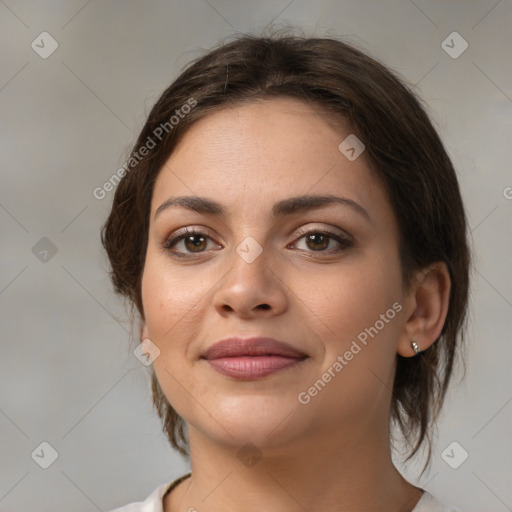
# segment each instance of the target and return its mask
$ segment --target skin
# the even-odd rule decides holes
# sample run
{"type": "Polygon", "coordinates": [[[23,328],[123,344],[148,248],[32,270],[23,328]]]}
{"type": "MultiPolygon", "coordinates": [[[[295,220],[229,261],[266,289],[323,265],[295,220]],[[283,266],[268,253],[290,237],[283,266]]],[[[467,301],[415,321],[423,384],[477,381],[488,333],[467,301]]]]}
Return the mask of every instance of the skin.
{"type": "Polygon", "coordinates": [[[167,399],[188,424],[192,475],[164,498],[164,511],[257,511],[292,512],[308,510],[412,511],[422,492],[404,479],[392,464],[389,443],[389,413],[396,354],[413,357],[412,339],[424,350],[439,337],[447,312],[450,283],[447,268],[442,262],[417,273],[413,286],[405,291],[401,279],[396,218],[384,190],[371,173],[363,155],[351,162],[337,148],[351,132],[348,126],[297,100],[281,97],[218,110],[191,126],[157,177],[152,198],[148,245],[142,284],[144,321],[141,339],[148,338],[162,351],[152,364],[167,399]],[[214,371],[199,355],[218,340],[234,336],[269,336],[289,343],[310,356],[301,364],[258,380],[240,381],[214,371]],[[298,401],[298,394],[308,390],[353,343],[364,329],[374,325],[397,302],[403,308],[379,330],[325,387],[305,405],[298,401]],[[273,204],[280,200],[304,194],[344,196],[365,208],[371,220],[344,205],[334,204],[277,218],[270,215],[273,204]],[[221,202],[228,212],[225,219],[172,205],[155,216],[156,209],[170,196],[202,196],[221,202]],[[170,248],[162,248],[163,243],[183,227],[196,228],[207,236],[196,253],[193,244],[180,241],[170,248]],[[235,251],[247,236],[255,239],[263,252],[250,264],[235,251]],[[353,241],[346,249],[333,238],[307,243],[302,228],[317,234],[329,230],[353,241]],[[237,455],[246,444],[252,442],[261,457],[252,467],[244,464],[237,455]],[[178,252],[192,257],[178,258],[178,252]]]}

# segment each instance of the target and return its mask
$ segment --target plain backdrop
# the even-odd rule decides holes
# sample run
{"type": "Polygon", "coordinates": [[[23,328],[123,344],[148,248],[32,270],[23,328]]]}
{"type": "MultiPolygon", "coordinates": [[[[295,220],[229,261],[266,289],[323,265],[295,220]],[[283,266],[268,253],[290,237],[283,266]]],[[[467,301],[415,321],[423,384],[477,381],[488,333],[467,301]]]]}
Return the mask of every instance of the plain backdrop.
{"type": "Polygon", "coordinates": [[[419,461],[406,467],[396,461],[405,476],[465,512],[502,512],[512,509],[512,424],[511,347],[512,288],[510,279],[512,190],[511,160],[512,96],[512,2],[508,1],[386,1],[282,0],[253,2],[225,0],[138,1],[100,0],[41,1],[1,0],[0,5],[0,173],[0,313],[0,511],[104,511],[148,496],[156,487],[189,471],[187,461],[170,449],[152,407],[147,368],[134,357],[127,311],[111,290],[106,259],[98,234],[109,210],[113,192],[100,201],[92,195],[121,166],[153,103],[188,62],[234,33],[260,33],[269,23],[299,26],[307,36],[336,36],[359,46],[403,76],[423,98],[456,167],[470,223],[474,256],[468,338],[469,356],[465,380],[452,386],[434,443],[432,468],[418,480],[419,461]],[[447,463],[446,451],[459,461],[468,456],[456,470],[447,463]]]}

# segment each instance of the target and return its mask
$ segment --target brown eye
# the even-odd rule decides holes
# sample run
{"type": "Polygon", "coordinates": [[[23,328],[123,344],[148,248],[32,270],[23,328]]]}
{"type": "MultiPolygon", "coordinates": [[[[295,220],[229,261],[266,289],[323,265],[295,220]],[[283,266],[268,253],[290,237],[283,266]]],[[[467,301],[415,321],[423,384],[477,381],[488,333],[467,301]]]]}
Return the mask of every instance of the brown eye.
{"type": "MultiPolygon", "coordinates": [[[[334,254],[345,250],[354,244],[348,239],[344,238],[337,234],[325,231],[312,230],[299,237],[298,242],[304,239],[306,250],[301,247],[296,247],[309,252],[314,252],[326,254],[334,254]]],[[[293,245],[298,246],[297,241],[293,245]]]]}
{"type": "Polygon", "coordinates": [[[209,236],[202,232],[189,229],[184,229],[182,233],[168,239],[162,244],[162,248],[170,252],[179,257],[186,257],[193,254],[200,254],[204,252],[208,249],[208,242],[212,240],[209,236]]]}
{"type": "Polygon", "coordinates": [[[329,245],[330,238],[324,234],[310,234],[306,236],[306,242],[307,246],[313,250],[322,250],[326,249],[329,245]]]}
{"type": "Polygon", "coordinates": [[[207,245],[206,238],[201,235],[188,235],[183,238],[184,244],[186,248],[192,252],[200,252],[205,249],[207,245]]]}

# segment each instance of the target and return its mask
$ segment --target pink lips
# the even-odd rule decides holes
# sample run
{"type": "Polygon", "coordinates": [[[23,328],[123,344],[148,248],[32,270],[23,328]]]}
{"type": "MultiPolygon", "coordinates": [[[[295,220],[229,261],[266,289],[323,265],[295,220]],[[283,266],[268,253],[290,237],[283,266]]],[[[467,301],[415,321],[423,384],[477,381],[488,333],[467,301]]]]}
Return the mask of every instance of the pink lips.
{"type": "Polygon", "coordinates": [[[215,370],[225,375],[241,380],[252,380],[264,377],[296,365],[307,358],[308,356],[285,343],[271,338],[229,338],[216,343],[205,352],[202,356],[215,370]]]}

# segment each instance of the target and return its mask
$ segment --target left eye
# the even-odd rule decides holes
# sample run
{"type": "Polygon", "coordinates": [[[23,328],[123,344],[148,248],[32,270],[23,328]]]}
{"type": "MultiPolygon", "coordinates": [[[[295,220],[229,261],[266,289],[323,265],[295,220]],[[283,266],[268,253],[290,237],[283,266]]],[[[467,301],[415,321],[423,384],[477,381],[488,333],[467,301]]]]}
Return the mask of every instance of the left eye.
{"type": "MultiPolygon", "coordinates": [[[[351,246],[352,244],[349,240],[333,233],[320,231],[311,231],[302,235],[298,240],[304,239],[304,242],[307,248],[314,252],[323,252],[334,253],[339,252],[351,246]],[[338,244],[338,248],[326,250],[331,244],[332,241],[338,244]]],[[[296,243],[292,244],[296,246],[296,243]]]]}

